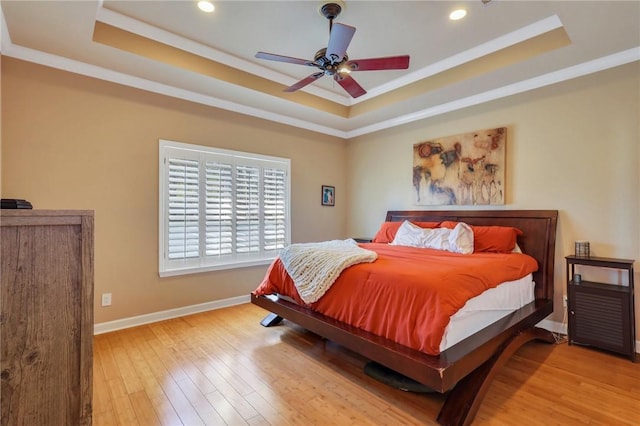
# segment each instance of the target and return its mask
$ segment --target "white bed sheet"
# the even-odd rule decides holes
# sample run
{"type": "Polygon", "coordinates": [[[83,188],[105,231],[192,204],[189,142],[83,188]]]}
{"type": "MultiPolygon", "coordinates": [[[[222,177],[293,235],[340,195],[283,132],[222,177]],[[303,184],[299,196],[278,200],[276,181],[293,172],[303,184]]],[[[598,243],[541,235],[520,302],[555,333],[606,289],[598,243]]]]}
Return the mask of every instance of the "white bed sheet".
{"type": "Polygon", "coordinates": [[[446,329],[440,345],[441,352],[512,312],[531,302],[535,299],[534,290],[535,285],[532,275],[530,274],[521,279],[500,284],[469,300],[462,309],[452,316],[449,324],[446,329]]]}
{"type": "MultiPolygon", "coordinates": [[[[512,312],[535,300],[535,284],[531,273],[521,279],[500,284],[469,300],[464,307],[451,317],[450,322],[445,330],[440,346],[441,352],[461,341],[478,331],[495,322],[512,312]]],[[[278,297],[296,304],[295,300],[285,295],[279,294],[278,297]]]]}

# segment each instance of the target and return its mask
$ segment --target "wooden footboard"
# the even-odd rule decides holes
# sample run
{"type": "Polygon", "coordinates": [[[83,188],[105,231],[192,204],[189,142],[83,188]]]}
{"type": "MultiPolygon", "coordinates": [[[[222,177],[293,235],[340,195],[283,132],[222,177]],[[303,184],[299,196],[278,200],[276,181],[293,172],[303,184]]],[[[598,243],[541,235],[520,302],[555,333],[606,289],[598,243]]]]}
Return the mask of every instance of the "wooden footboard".
{"type": "Polygon", "coordinates": [[[509,339],[499,348],[489,360],[459,381],[453,389],[449,392],[437,419],[441,425],[467,425],[472,422],[497,372],[520,347],[532,340],[539,340],[553,344],[555,340],[551,332],[537,327],[530,327],[523,330],[509,339]]]}
{"type": "Polygon", "coordinates": [[[418,221],[440,221],[447,220],[462,221],[476,225],[500,225],[517,227],[524,231],[524,238],[517,240],[524,252],[532,256],[538,261],[539,269],[534,275],[536,300],[451,347],[437,356],[431,356],[318,313],[274,295],[262,296],[251,295],[251,302],[271,312],[261,323],[266,326],[277,324],[284,318],[427,386],[441,393],[449,392],[438,418],[438,423],[446,425],[465,425],[471,423],[496,372],[511,356],[522,345],[534,339],[553,342],[553,337],[550,332],[536,328],[536,324],[553,312],[553,276],[557,211],[502,211],[418,211],[388,212],[387,221],[413,220],[418,221]]]}
{"type": "Polygon", "coordinates": [[[390,340],[328,317],[276,296],[258,296],[251,294],[251,302],[302,327],[430,387],[438,392],[443,393],[453,388],[458,381],[489,360],[497,351],[514,337],[533,327],[552,312],[552,304],[547,301],[534,301],[448,349],[437,356],[432,356],[396,343],[390,340]]]}

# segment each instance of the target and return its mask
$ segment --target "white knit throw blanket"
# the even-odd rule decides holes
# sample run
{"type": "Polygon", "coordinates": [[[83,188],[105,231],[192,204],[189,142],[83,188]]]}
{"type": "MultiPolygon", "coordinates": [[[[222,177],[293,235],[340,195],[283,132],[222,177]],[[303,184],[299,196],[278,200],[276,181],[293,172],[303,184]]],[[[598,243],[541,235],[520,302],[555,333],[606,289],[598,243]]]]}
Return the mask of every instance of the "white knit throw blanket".
{"type": "Polygon", "coordinates": [[[305,303],[313,303],[320,299],[329,289],[344,269],[356,264],[375,261],[377,257],[376,252],[360,248],[352,238],[345,240],[334,240],[325,242],[292,244],[281,250],[280,258],[286,270],[292,278],[300,296],[305,303]]]}

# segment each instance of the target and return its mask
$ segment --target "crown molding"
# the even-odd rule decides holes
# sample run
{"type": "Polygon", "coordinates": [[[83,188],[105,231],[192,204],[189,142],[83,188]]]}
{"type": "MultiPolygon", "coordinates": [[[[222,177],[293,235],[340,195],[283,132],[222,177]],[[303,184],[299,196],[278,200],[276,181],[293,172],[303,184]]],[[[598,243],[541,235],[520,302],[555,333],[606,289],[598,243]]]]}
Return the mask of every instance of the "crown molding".
{"type": "MultiPolygon", "coordinates": [[[[640,46],[635,47],[597,59],[474,95],[392,118],[374,124],[352,129],[347,131],[237,103],[137,77],[78,61],[17,45],[12,42],[0,4],[0,46],[2,55],[94,78],[226,110],[348,140],[352,138],[391,128],[514,95],[630,63],[640,61],[640,46]]],[[[539,31],[559,24],[557,17],[552,17],[532,25],[527,31],[539,31]]],[[[340,122],[348,123],[348,118],[340,122]]],[[[433,72],[427,69],[421,72],[433,72]]],[[[526,36],[526,31],[519,35],[526,36]]],[[[498,39],[497,43],[504,43],[498,39]]]]}
{"type": "Polygon", "coordinates": [[[352,130],[347,132],[347,138],[351,138],[413,122],[499,99],[580,77],[640,60],[640,46],[553,72],[474,95],[400,116],[371,125],[352,130]]]}

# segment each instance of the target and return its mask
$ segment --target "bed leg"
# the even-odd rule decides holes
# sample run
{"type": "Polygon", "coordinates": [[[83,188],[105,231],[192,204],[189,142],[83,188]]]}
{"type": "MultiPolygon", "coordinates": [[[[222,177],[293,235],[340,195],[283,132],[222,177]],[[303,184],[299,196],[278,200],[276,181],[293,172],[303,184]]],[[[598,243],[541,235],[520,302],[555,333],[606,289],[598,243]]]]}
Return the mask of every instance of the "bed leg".
{"type": "Polygon", "coordinates": [[[274,313],[269,313],[260,323],[262,326],[267,327],[278,325],[283,319],[283,318],[274,313]]]}
{"type": "Polygon", "coordinates": [[[471,424],[496,373],[520,347],[532,340],[541,340],[548,343],[554,343],[555,339],[550,331],[534,327],[525,330],[508,340],[494,356],[467,376],[460,380],[448,394],[439,414],[437,420],[439,424],[444,425],[458,426],[471,424]]]}

